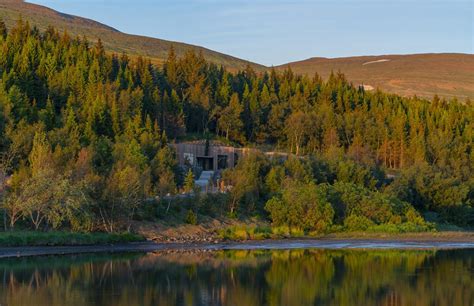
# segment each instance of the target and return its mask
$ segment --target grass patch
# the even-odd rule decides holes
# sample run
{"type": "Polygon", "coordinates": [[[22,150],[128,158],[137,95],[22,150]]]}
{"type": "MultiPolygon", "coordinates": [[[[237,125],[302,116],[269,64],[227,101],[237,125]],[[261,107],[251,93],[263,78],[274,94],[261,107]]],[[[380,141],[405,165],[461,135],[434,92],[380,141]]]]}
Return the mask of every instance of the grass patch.
{"type": "Polygon", "coordinates": [[[219,237],[224,240],[236,241],[272,239],[295,238],[311,238],[322,237],[333,234],[340,235],[356,235],[365,234],[369,235],[378,234],[402,234],[411,233],[434,232],[438,231],[431,222],[426,225],[420,225],[409,222],[399,224],[363,224],[363,228],[358,228],[361,226],[355,226],[349,227],[346,225],[333,225],[328,232],[320,232],[312,231],[306,232],[301,229],[285,226],[232,226],[219,231],[219,237]]]}
{"type": "Polygon", "coordinates": [[[218,232],[221,239],[234,241],[253,240],[276,239],[287,238],[292,237],[296,238],[301,237],[305,237],[306,235],[304,231],[300,229],[295,228],[291,228],[291,230],[286,226],[275,227],[267,226],[232,226],[218,232]]]}
{"type": "Polygon", "coordinates": [[[221,239],[228,240],[235,240],[239,241],[246,240],[260,240],[273,238],[277,238],[273,233],[271,227],[263,226],[232,226],[234,227],[229,227],[223,230],[219,231],[219,235],[221,239]]]}
{"type": "Polygon", "coordinates": [[[110,244],[144,241],[144,237],[136,234],[128,233],[116,233],[112,234],[104,233],[81,233],[59,232],[41,232],[19,231],[15,231],[11,232],[0,232],[0,246],[4,247],[23,246],[64,246],[87,245],[110,244]]]}

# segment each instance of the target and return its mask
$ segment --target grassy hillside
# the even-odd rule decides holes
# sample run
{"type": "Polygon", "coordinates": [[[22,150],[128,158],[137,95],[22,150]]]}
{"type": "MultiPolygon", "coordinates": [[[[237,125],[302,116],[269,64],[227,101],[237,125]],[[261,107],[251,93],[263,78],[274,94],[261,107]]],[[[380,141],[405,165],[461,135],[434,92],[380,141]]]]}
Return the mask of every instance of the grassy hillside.
{"type": "MultiPolygon", "coordinates": [[[[328,59],[329,58],[313,58],[283,65],[276,68],[283,69],[290,66],[294,72],[312,75],[317,72],[324,78],[328,77],[331,71],[342,71],[354,84],[365,84],[367,89],[378,88],[388,92],[395,93],[405,96],[417,95],[431,98],[435,94],[449,98],[456,96],[462,99],[467,97],[474,98],[474,54],[417,54],[411,55],[366,56],[328,59]]],[[[90,41],[95,41],[100,37],[108,51],[119,53],[124,52],[133,57],[139,55],[148,57],[156,64],[161,64],[166,57],[170,46],[173,45],[178,56],[190,49],[201,51],[207,60],[226,67],[231,71],[243,69],[249,64],[258,71],[266,71],[265,66],[246,61],[201,47],[142,36],[125,34],[111,27],[92,20],[58,12],[42,6],[26,3],[20,0],[0,0],[0,17],[6,22],[9,27],[13,26],[20,16],[43,30],[50,25],[62,30],[66,29],[72,35],[85,35],[90,41]]]]}
{"type": "Polygon", "coordinates": [[[474,55],[470,54],[417,54],[413,55],[394,55],[353,57],[329,59],[325,58],[313,58],[284,65],[277,68],[282,69],[290,66],[294,72],[312,75],[317,72],[325,79],[332,72],[342,71],[354,84],[364,84],[368,88],[379,88],[389,92],[396,93],[406,96],[414,95],[431,97],[435,94],[446,97],[456,96],[462,99],[467,97],[474,98],[474,55]]]}
{"type": "Polygon", "coordinates": [[[101,38],[107,50],[119,53],[124,52],[132,56],[142,55],[151,58],[154,63],[159,64],[166,58],[170,46],[173,45],[178,55],[181,55],[189,49],[193,49],[197,52],[202,51],[207,60],[214,63],[225,66],[231,70],[243,69],[249,64],[254,68],[258,70],[263,69],[263,66],[220,53],[202,47],[147,37],[127,34],[108,26],[92,20],[62,13],[39,5],[27,3],[20,0],[0,0],[0,17],[4,20],[8,27],[13,26],[20,16],[42,30],[51,25],[61,30],[67,30],[68,34],[86,36],[89,40],[94,41],[101,38]]]}

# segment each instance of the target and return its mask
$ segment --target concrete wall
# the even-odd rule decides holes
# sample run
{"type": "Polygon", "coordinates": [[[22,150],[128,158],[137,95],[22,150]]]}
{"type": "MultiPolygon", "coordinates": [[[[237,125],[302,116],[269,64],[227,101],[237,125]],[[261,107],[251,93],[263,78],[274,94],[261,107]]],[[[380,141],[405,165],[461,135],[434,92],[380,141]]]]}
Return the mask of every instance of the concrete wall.
{"type": "Polygon", "coordinates": [[[227,168],[232,168],[236,164],[237,160],[241,158],[249,149],[242,148],[238,148],[210,143],[208,149],[207,155],[206,152],[206,146],[205,142],[187,142],[183,143],[176,143],[172,145],[176,151],[178,161],[180,165],[186,165],[186,159],[194,166],[198,166],[197,158],[202,157],[213,158],[213,169],[211,170],[218,171],[218,156],[221,155],[227,156],[227,168]]]}
{"type": "MultiPolygon", "coordinates": [[[[192,165],[197,167],[197,157],[204,157],[213,158],[213,171],[218,171],[218,156],[223,155],[227,156],[227,164],[228,168],[233,168],[237,161],[236,158],[240,159],[247,154],[258,151],[257,149],[251,148],[236,148],[231,146],[227,146],[211,142],[209,144],[209,149],[206,156],[206,146],[205,141],[197,141],[193,142],[187,142],[171,144],[176,151],[178,163],[181,165],[186,165],[185,159],[192,160],[192,165]]],[[[288,158],[289,154],[282,152],[261,152],[271,159],[277,158],[285,160],[288,158]]]]}

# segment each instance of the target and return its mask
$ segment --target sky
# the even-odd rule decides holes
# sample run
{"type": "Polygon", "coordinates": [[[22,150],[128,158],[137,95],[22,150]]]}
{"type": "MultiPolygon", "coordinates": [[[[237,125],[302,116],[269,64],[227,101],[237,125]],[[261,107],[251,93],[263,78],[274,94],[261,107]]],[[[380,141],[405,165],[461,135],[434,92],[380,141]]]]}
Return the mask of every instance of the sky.
{"type": "Polygon", "coordinates": [[[203,46],[210,49],[269,66],[315,57],[339,57],[367,55],[455,52],[474,54],[474,0],[292,0],[109,0],[28,0],[65,13],[86,17],[106,24],[126,33],[142,35],[203,46]]]}

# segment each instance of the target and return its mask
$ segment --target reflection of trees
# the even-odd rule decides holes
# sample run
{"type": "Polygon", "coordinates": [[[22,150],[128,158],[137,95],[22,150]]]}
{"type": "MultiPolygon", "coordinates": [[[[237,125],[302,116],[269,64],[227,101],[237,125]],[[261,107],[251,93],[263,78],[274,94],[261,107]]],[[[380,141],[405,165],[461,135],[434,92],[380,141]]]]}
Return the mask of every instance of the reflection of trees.
{"type": "Polygon", "coordinates": [[[330,264],[331,258],[331,253],[326,251],[312,251],[294,250],[292,251],[278,251],[273,254],[273,259],[271,267],[266,274],[266,278],[269,288],[267,296],[269,305],[312,305],[316,297],[322,295],[327,295],[330,281],[334,276],[335,270],[333,264],[330,264]]]}
{"type": "Polygon", "coordinates": [[[223,251],[208,253],[164,253],[127,257],[82,256],[74,257],[56,257],[0,261],[0,304],[9,306],[26,305],[118,305],[309,305],[471,305],[474,301],[474,258],[472,250],[441,251],[374,251],[308,250],[280,251],[223,251]]]}
{"type": "Polygon", "coordinates": [[[281,255],[274,259],[270,268],[267,273],[269,305],[425,305],[471,305],[474,299],[473,251],[441,251],[436,253],[427,251],[301,251],[295,256],[294,251],[286,251],[287,258],[280,259],[281,255]]]}

